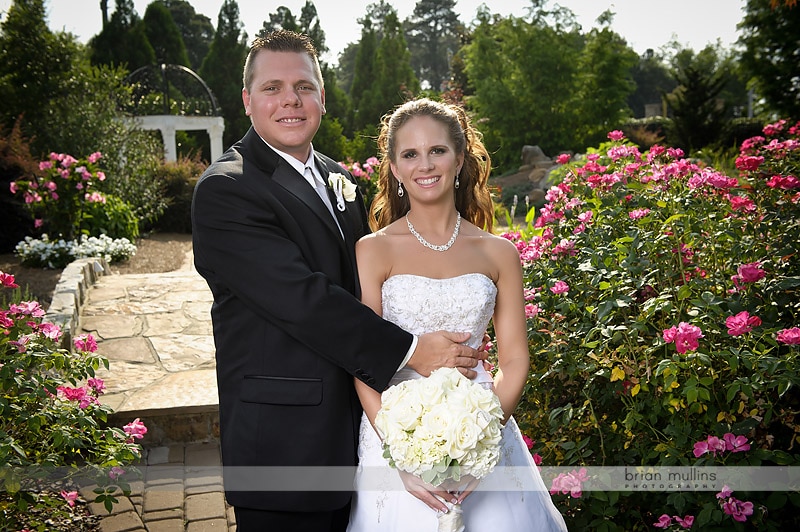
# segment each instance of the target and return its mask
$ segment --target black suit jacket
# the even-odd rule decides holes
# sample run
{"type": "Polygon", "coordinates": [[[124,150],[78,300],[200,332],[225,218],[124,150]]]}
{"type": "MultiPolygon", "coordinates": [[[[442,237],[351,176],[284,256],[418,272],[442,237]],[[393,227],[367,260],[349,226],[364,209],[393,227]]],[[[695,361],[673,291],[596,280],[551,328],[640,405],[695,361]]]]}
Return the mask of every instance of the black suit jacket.
{"type": "MultiPolygon", "coordinates": [[[[340,213],[332,201],[345,239],[314,189],[252,129],[206,170],[196,185],[192,207],[194,260],[198,272],[206,279],[214,297],[212,312],[220,409],[221,445],[228,501],[234,506],[283,511],[324,511],[343,507],[350,500],[351,492],[237,491],[228,486],[229,473],[245,466],[355,466],[361,408],[351,379],[354,375],[379,391],[384,390],[411,345],[413,336],[381,318],[360,302],[354,250],[355,241],[368,231],[365,208],[361,194],[340,213]]],[[[314,157],[323,177],[335,171],[353,179],[337,162],[317,152],[314,157]]]]}

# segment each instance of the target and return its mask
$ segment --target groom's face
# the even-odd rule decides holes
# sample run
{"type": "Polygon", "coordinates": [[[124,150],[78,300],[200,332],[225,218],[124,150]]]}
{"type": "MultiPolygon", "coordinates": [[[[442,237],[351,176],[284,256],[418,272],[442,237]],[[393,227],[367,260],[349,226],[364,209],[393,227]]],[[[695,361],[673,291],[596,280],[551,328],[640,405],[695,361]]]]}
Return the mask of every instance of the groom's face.
{"type": "Polygon", "coordinates": [[[293,156],[304,163],[309,155],[310,144],[319,127],[324,110],[324,90],[316,74],[316,70],[311,57],[304,53],[286,52],[275,52],[262,49],[254,59],[254,75],[249,88],[243,89],[242,95],[246,114],[250,116],[254,129],[264,140],[274,147],[293,156]]]}

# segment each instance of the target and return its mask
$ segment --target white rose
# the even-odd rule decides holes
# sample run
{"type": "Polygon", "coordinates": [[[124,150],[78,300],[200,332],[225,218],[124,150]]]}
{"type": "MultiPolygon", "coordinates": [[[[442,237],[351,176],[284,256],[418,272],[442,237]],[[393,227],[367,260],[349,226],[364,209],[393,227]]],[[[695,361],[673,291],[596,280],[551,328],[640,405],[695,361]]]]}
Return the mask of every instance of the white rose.
{"type": "Polygon", "coordinates": [[[450,457],[460,461],[471,449],[475,448],[482,433],[481,429],[475,421],[475,415],[465,412],[461,412],[451,425],[451,430],[447,437],[448,445],[447,452],[450,457]]]}
{"type": "Polygon", "coordinates": [[[440,403],[434,405],[430,410],[422,415],[421,421],[422,427],[436,439],[443,439],[448,437],[452,417],[452,413],[446,404],[440,403]]]}
{"type": "Polygon", "coordinates": [[[444,392],[441,385],[441,382],[436,379],[426,378],[421,380],[420,380],[415,388],[417,392],[417,398],[422,404],[431,405],[439,404],[443,402],[444,392]]]}

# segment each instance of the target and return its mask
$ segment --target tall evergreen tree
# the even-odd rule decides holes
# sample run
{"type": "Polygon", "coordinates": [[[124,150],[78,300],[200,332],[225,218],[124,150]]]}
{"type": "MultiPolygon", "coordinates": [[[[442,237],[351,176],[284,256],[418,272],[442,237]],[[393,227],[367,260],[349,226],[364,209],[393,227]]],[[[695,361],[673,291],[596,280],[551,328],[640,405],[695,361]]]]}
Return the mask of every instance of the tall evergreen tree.
{"type": "Polygon", "coordinates": [[[146,35],[154,51],[156,60],[159,64],[175,64],[189,67],[190,63],[180,31],[173,19],[169,9],[163,4],[159,2],[152,2],[146,9],[143,21],[146,35]]]}
{"type": "Polygon", "coordinates": [[[366,113],[364,105],[365,96],[376,79],[376,67],[375,63],[377,50],[377,36],[368,19],[362,22],[362,35],[357,50],[353,80],[350,92],[350,99],[352,107],[353,117],[352,122],[354,129],[360,129],[369,123],[369,117],[366,113]]]}
{"type": "Polygon", "coordinates": [[[457,0],[419,0],[415,6],[413,13],[404,23],[405,34],[411,54],[411,64],[418,78],[426,83],[433,91],[441,91],[450,77],[451,60],[458,50],[459,44],[459,35],[464,29],[454,10],[457,0]]]}
{"type": "Polygon", "coordinates": [[[146,36],[143,23],[136,12],[132,0],[116,0],[116,7],[107,25],[102,28],[101,32],[93,37],[89,42],[92,64],[97,65],[104,64],[125,67],[131,72],[143,66],[150,65],[156,61],[155,53],[146,36]]]}
{"type": "MultiPolygon", "coordinates": [[[[391,12],[384,21],[384,34],[378,45],[374,62],[374,70],[375,76],[368,90],[363,93],[358,107],[357,122],[362,135],[370,139],[377,138],[377,129],[384,114],[391,111],[394,107],[419,94],[420,85],[410,65],[410,54],[397,15],[391,12]]],[[[373,154],[378,152],[374,141],[368,144],[373,154]]]]}
{"type": "Polygon", "coordinates": [[[674,129],[672,141],[688,154],[715,143],[723,131],[730,104],[720,97],[731,75],[713,47],[707,47],[696,55],[692,50],[683,50],[673,58],[673,67],[672,74],[678,86],[667,98],[671,108],[674,129]]]}
{"type": "Polygon", "coordinates": [[[189,60],[189,64],[193,71],[198,71],[208,51],[214,36],[215,29],[210,19],[206,16],[195,11],[194,7],[186,0],[160,0],[169,10],[181,34],[189,60]]]}
{"type": "Polygon", "coordinates": [[[35,139],[46,116],[48,102],[59,98],[62,94],[64,84],[73,76],[72,70],[82,54],[80,45],[67,34],[51,32],[47,25],[43,0],[14,0],[5,18],[0,25],[0,126],[9,132],[19,117],[23,117],[21,128],[24,136],[35,139]]]}
{"type": "Polygon", "coordinates": [[[225,123],[223,138],[225,148],[240,139],[251,125],[244,112],[241,93],[244,61],[248,52],[247,35],[239,18],[239,8],[236,0],[224,0],[219,12],[216,32],[208,54],[204,60],[199,73],[214,93],[222,112],[225,123]]]}
{"type": "Polygon", "coordinates": [[[783,2],[763,0],[747,0],[744,17],[738,26],[741,33],[738,43],[745,47],[741,57],[741,67],[751,80],[751,84],[759,98],[763,98],[765,110],[784,118],[800,119],[800,5],[789,1],[783,2]]]}

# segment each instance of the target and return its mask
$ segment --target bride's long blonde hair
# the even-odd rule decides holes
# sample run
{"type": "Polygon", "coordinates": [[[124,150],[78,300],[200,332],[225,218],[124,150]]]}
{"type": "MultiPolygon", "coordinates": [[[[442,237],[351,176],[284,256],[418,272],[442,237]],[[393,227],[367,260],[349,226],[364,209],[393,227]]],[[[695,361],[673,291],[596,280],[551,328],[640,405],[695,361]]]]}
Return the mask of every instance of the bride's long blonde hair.
{"type": "Polygon", "coordinates": [[[404,216],[410,209],[408,195],[398,196],[398,181],[391,171],[390,164],[396,158],[396,132],[412,118],[423,116],[431,117],[445,125],[456,152],[464,154],[464,163],[458,177],[460,185],[454,189],[456,208],[463,217],[478,227],[491,233],[494,219],[494,209],[488,184],[488,180],[491,170],[491,159],[482,141],[482,135],[472,125],[468,116],[462,107],[425,98],[419,98],[405,103],[383,117],[381,130],[377,142],[381,158],[378,176],[378,191],[373,199],[370,209],[369,223],[372,230],[377,230],[404,216]]]}

